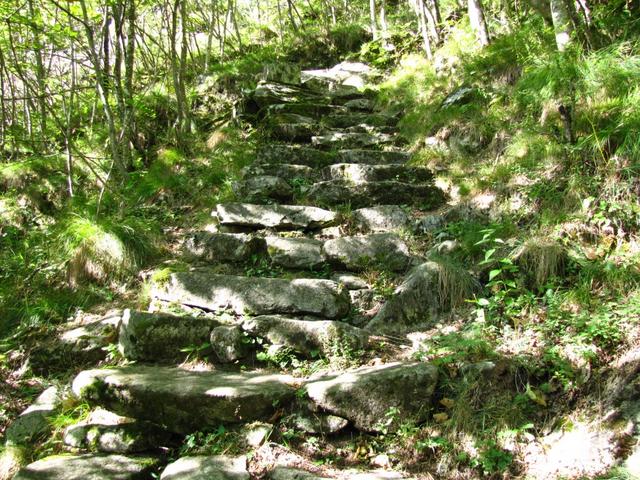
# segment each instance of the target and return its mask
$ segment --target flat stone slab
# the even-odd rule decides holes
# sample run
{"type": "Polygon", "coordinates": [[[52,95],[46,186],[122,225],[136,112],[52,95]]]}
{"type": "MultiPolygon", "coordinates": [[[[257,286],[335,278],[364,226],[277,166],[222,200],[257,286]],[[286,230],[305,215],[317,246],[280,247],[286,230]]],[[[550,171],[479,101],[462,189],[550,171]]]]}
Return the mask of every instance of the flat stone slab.
{"type": "Polygon", "coordinates": [[[352,212],[351,222],[354,227],[359,230],[365,232],[389,232],[398,231],[409,227],[410,223],[410,219],[403,209],[396,205],[382,205],[376,207],[364,208],[358,209],[352,212]]]}
{"type": "Polygon", "coordinates": [[[121,455],[86,454],[75,456],[56,456],[48,457],[30,464],[20,470],[13,480],[118,480],[151,479],[151,475],[158,463],[157,459],[149,457],[128,457],[121,455]]]}
{"type": "Polygon", "coordinates": [[[346,107],[339,105],[334,105],[319,103],[285,103],[269,105],[266,109],[268,114],[285,113],[297,114],[314,118],[322,116],[323,118],[328,115],[337,115],[344,114],[349,111],[346,107]]]}
{"type": "Polygon", "coordinates": [[[61,407],[63,400],[62,392],[56,387],[52,386],[43,391],[30,406],[25,409],[9,426],[5,432],[5,436],[7,445],[27,445],[38,437],[51,430],[51,425],[47,417],[55,414],[57,410],[61,407]]]}
{"type": "Polygon", "coordinates": [[[308,314],[331,319],[345,317],[350,307],[348,296],[338,284],[329,280],[313,279],[281,279],[220,275],[205,271],[193,271],[172,273],[167,282],[155,286],[152,293],[153,297],[168,302],[175,302],[190,306],[213,311],[222,311],[229,310],[239,314],[251,314],[258,315],[275,313],[308,314]]]}
{"type": "Polygon", "coordinates": [[[374,113],[350,112],[352,113],[331,113],[322,117],[321,122],[324,126],[331,128],[348,128],[354,125],[358,125],[362,124],[381,127],[382,126],[395,126],[399,120],[393,116],[374,113]]]}
{"type": "Polygon", "coordinates": [[[349,203],[353,207],[357,208],[382,204],[395,204],[421,205],[428,209],[436,207],[444,203],[445,197],[441,190],[430,184],[412,184],[389,180],[383,181],[354,183],[344,180],[329,180],[314,184],[307,193],[309,200],[320,205],[333,206],[349,203]]]}
{"type": "Polygon", "coordinates": [[[322,151],[314,148],[301,146],[270,143],[261,145],[257,150],[256,161],[257,164],[276,164],[281,163],[301,165],[317,168],[325,166],[334,163],[334,157],[331,153],[322,151]]]}
{"type": "Polygon", "coordinates": [[[325,259],[322,250],[323,242],[319,240],[307,238],[290,238],[271,236],[265,238],[268,254],[273,264],[290,269],[314,269],[325,263],[325,259]]]}
{"type": "Polygon", "coordinates": [[[171,434],[148,422],[130,421],[126,423],[107,425],[100,423],[82,423],[66,428],[63,440],[65,444],[74,448],[88,449],[94,451],[113,453],[129,454],[155,450],[161,447],[169,445],[171,434]]]}
{"type": "Polygon", "coordinates": [[[286,402],[294,395],[293,378],[286,375],[255,373],[231,373],[211,371],[188,371],[173,367],[145,366],[135,366],[107,369],[86,370],[77,375],[72,384],[73,393],[85,401],[100,405],[119,414],[156,423],[175,433],[185,434],[208,427],[213,427],[225,422],[234,423],[258,420],[269,418],[278,406],[286,402]]]}
{"type": "Polygon", "coordinates": [[[405,363],[397,362],[371,367],[364,367],[352,370],[328,379],[307,383],[306,388],[310,399],[322,408],[329,412],[349,420],[360,430],[376,432],[386,428],[392,431],[405,421],[418,423],[427,419],[430,413],[430,404],[438,379],[438,371],[435,366],[425,363],[405,363]],[[396,408],[398,412],[393,419],[388,418],[387,414],[391,408],[396,408]],[[392,420],[387,426],[387,420],[392,420]]]}
{"type": "Polygon", "coordinates": [[[255,336],[267,339],[271,344],[288,346],[297,352],[308,357],[312,357],[318,354],[325,356],[330,355],[342,347],[357,350],[364,348],[368,341],[368,333],[361,329],[339,321],[321,320],[300,320],[287,318],[282,316],[273,315],[271,316],[260,316],[249,319],[244,322],[242,328],[251,336],[255,336]]]}
{"type": "Polygon", "coordinates": [[[317,147],[338,149],[343,148],[365,147],[378,146],[394,143],[396,136],[390,134],[380,133],[344,132],[333,132],[322,135],[315,135],[311,137],[311,143],[317,147]]]}
{"type": "Polygon", "coordinates": [[[253,93],[253,98],[258,105],[263,108],[269,105],[287,103],[330,103],[330,97],[319,94],[308,89],[296,85],[274,82],[260,82],[253,93]]]}
{"type": "Polygon", "coordinates": [[[183,457],[168,465],[161,474],[160,480],[249,480],[250,478],[247,468],[245,455],[236,457],[224,455],[217,455],[215,456],[193,456],[183,457]]]}
{"type": "Polygon", "coordinates": [[[302,165],[282,163],[264,164],[257,163],[243,170],[243,177],[259,176],[266,175],[279,177],[284,179],[291,184],[297,180],[312,181],[319,180],[321,175],[318,171],[313,168],[306,165],[302,165]]]}
{"type": "Polygon", "coordinates": [[[313,118],[293,113],[278,113],[267,116],[266,122],[268,130],[271,136],[277,139],[285,141],[310,141],[311,137],[318,132],[319,124],[313,118]]]}
{"type": "Polygon", "coordinates": [[[347,163],[343,164],[333,164],[323,170],[323,178],[326,180],[332,180],[341,179],[350,181],[354,183],[360,183],[374,181],[394,180],[407,183],[422,183],[431,181],[433,178],[431,171],[425,168],[408,167],[402,164],[380,165],[375,165],[347,163]]]}
{"type": "Polygon", "coordinates": [[[360,271],[373,266],[392,271],[405,271],[411,264],[413,259],[405,242],[396,235],[391,233],[379,233],[361,236],[346,236],[326,241],[323,247],[323,252],[329,262],[340,265],[349,270],[360,271]]]}
{"type": "Polygon", "coordinates": [[[270,199],[283,202],[291,200],[293,196],[293,191],[290,185],[283,179],[277,176],[269,175],[259,175],[261,176],[246,177],[235,184],[235,192],[237,197],[248,202],[257,202],[270,199]]]}
{"type": "Polygon", "coordinates": [[[210,332],[221,323],[212,319],[181,316],[159,313],[148,313],[126,309],[124,313],[119,331],[118,347],[121,353],[126,359],[141,361],[183,361],[188,356],[183,350],[188,347],[199,346],[209,342],[210,332]]]}
{"type": "Polygon", "coordinates": [[[336,152],[334,163],[350,163],[373,164],[404,164],[410,160],[411,156],[409,153],[398,151],[389,151],[358,149],[344,149],[336,152]]]}
{"type": "Polygon", "coordinates": [[[244,262],[249,260],[255,255],[266,250],[266,245],[263,239],[249,234],[235,233],[214,233],[203,231],[194,233],[187,238],[184,244],[184,249],[188,255],[210,262],[222,263],[231,262],[244,262]]]}
{"type": "Polygon", "coordinates": [[[227,203],[217,205],[216,211],[218,219],[221,225],[237,226],[259,228],[290,229],[316,229],[331,225],[336,219],[336,213],[316,207],[293,205],[259,205],[244,203],[227,203]]]}

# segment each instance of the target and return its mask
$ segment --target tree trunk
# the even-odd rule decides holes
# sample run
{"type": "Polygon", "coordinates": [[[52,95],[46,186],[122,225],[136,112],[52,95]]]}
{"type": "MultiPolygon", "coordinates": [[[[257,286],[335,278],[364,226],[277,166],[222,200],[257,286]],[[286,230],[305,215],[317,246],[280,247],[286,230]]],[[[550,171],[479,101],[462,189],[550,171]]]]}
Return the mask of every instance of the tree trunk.
{"type": "Polygon", "coordinates": [[[550,6],[557,47],[560,52],[564,52],[571,43],[572,26],[568,8],[564,0],[550,0],[550,6]]]}
{"type": "Polygon", "coordinates": [[[376,4],[375,0],[369,0],[370,25],[371,30],[374,41],[378,38],[378,34],[376,16],[376,4]]]}
{"type": "Polygon", "coordinates": [[[486,24],[483,8],[480,0],[468,0],[468,12],[471,25],[476,34],[478,42],[483,46],[489,45],[489,36],[486,24]]]}

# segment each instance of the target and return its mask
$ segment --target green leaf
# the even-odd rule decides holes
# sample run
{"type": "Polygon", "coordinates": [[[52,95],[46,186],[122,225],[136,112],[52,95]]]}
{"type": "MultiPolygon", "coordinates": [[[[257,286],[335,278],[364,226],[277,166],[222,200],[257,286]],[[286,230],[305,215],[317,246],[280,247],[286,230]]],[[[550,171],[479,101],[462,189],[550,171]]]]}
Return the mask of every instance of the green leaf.
{"type": "Polygon", "coordinates": [[[490,303],[488,299],[484,298],[479,298],[477,302],[479,306],[488,306],[490,303]]]}
{"type": "Polygon", "coordinates": [[[502,273],[502,270],[500,269],[494,269],[489,272],[489,281],[493,280],[496,277],[502,273]]]}
{"type": "Polygon", "coordinates": [[[489,260],[495,252],[496,250],[497,249],[493,248],[488,250],[485,252],[485,262],[489,260]]]}

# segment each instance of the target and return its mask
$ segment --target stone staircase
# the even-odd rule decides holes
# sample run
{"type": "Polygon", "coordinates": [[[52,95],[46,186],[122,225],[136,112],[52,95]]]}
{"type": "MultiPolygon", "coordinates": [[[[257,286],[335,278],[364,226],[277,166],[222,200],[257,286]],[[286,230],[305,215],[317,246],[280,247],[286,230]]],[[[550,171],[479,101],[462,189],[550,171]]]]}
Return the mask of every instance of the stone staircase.
{"type": "MultiPolygon", "coordinates": [[[[383,332],[397,335],[414,326],[432,321],[442,309],[433,298],[439,267],[408,241],[416,218],[444,204],[445,196],[433,183],[433,175],[428,169],[408,165],[411,156],[403,151],[394,129],[397,118],[375,111],[372,100],[356,90],[310,73],[314,87],[262,82],[252,96],[259,109],[260,125],[267,137],[236,187],[237,202],[219,204],[213,213],[216,227],[187,234],[182,245],[190,266],[154,275],[149,312],[126,311],[118,323],[118,349],[129,365],[83,371],[73,380],[72,393],[102,413],[68,429],[64,442],[78,453],[72,456],[45,459],[23,468],[15,479],[50,478],[151,478],[151,471],[162,471],[160,479],[255,478],[255,463],[270,449],[284,448],[268,441],[269,433],[277,440],[278,425],[293,422],[303,432],[331,435],[346,431],[376,432],[392,430],[404,421],[421,422],[430,418],[432,398],[438,383],[438,370],[430,364],[382,355],[376,349],[383,332]],[[244,456],[184,457],[170,461],[165,456],[186,434],[228,425],[247,435],[247,449],[259,449],[248,463],[244,456]],[[297,377],[276,371],[256,356],[257,348],[310,359],[350,352],[361,366],[297,377]],[[376,292],[372,278],[381,271],[402,283],[388,300],[376,292]],[[207,352],[211,361],[182,363],[189,350],[207,352]]],[[[260,470],[260,478],[406,478],[393,472],[360,472],[332,470],[329,477],[274,462],[260,470]]]]}

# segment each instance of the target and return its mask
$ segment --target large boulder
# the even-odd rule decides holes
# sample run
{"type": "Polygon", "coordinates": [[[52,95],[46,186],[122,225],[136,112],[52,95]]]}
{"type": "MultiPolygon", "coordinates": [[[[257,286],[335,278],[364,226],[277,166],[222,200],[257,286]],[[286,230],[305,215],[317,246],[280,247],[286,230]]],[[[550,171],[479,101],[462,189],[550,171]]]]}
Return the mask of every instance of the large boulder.
{"type": "Polygon", "coordinates": [[[438,371],[435,366],[424,363],[402,363],[398,362],[371,367],[364,367],[348,371],[328,379],[311,382],[306,385],[307,392],[311,400],[324,410],[349,420],[360,430],[373,432],[387,430],[392,431],[402,424],[409,422],[418,423],[427,419],[430,413],[430,405],[438,379],[438,371]]]}
{"type": "Polygon", "coordinates": [[[288,401],[294,394],[292,376],[258,373],[231,373],[211,371],[189,371],[173,367],[145,366],[133,366],[119,368],[86,370],[77,375],[72,384],[73,392],[81,399],[102,406],[119,414],[153,422],[175,433],[184,434],[225,423],[236,423],[269,418],[278,406],[288,401]]]}
{"type": "Polygon", "coordinates": [[[368,333],[361,329],[339,321],[321,320],[313,320],[309,321],[292,319],[276,315],[260,316],[248,319],[243,324],[243,329],[251,336],[264,338],[272,344],[286,346],[307,357],[312,357],[317,355],[330,356],[342,350],[356,351],[365,347],[368,341],[368,333]]]}
{"type": "Polygon", "coordinates": [[[159,313],[148,313],[126,309],[123,316],[119,332],[119,350],[126,359],[140,361],[183,361],[186,356],[184,349],[188,347],[200,346],[209,342],[209,337],[212,330],[220,323],[210,318],[197,318],[159,313]]]}
{"type": "Polygon", "coordinates": [[[213,456],[195,456],[183,457],[168,465],[161,474],[160,480],[249,480],[250,478],[247,468],[245,456],[234,457],[225,455],[217,455],[213,456]]]}
{"type": "Polygon", "coordinates": [[[336,213],[315,207],[294,205],[259,205],[243,203],[226,203],[217,205],[216,210],[217,217],[221,225],[258,228],[271,228],[284,230],[291,229],[311,229],[320,228],[331,225],[336,219],[336,213]]]}
{"type": "Polygon", "coordinates": [[[405,242],[396,235],[391,233],[379,233],[370,235],[341,237],[326,241],[323,247],[323,251],[328,261],[342,266],[350,270],[363,270],[373,266],[392,271],[405,271],[411,264],[413,259],[405,242]]]}
{"type": "Polygon", "coordinates": [[[252,314],[256,315],[276,313],[299,314],[308,314],[331,319],[344,317],[348,314],[350,306],[348,295],[336,282],[318,279],[281,279],[220,275],[206,271],[192,271],[172,273],[167,282],[155,285],[152,293],[153,297],[161,301],[174,302],[211,311],[232,311],[238,314],[252,314]]]}
{"type": "Polygon", "coordinates": [[[130,457],[119,455],[86,454],[77,456],[52,456],[37,461],[25,467],[19,471],[13,480],[131,480],[147,478],[151,478],[152,473],[158,465],[158,459],[149,457],[130,457]]]}

